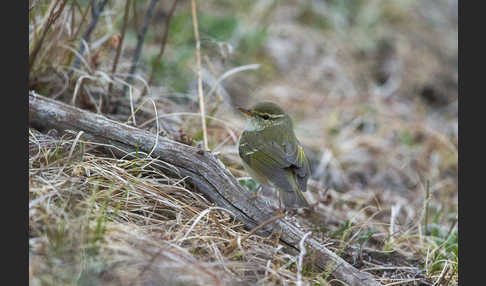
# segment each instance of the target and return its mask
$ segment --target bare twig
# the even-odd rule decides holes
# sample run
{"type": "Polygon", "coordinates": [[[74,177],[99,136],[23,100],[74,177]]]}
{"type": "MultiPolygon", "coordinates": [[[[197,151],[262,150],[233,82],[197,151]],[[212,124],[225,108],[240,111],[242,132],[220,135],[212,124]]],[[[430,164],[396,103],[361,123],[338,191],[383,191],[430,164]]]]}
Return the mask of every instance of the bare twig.
{"type": "MultiPolygon", "coordinates": [[[[139,60],[143,44],[148,27],[149,24],[152,17],[152,13],[156,3],[159,1],[157,0],[151,0],[149,4],[149,6],[146,12],[144,22],[141,33],[140,34],[138,38],[136,49],[134,55],[132,59],[132,64],[128,75],[125,81],[129,84],[133,83],[132,82],[134,72],[135,73],[138,61],[139,60]]],[[[125,96],[128,88],[129,87],[125,85],[123,91],[123,96],[125,96]]]]}
{"type": "MultiPolygon", "coordinates": [[[[285,216],[284,213],[282,213],[270,218],[263,222],[259,225],[254,228],[240,240],[240,243],[242,243],[252,235],[253,235],[267,225],[272,223],[279,219],[283,218],[285,216]]],[[[225,252],[225,255],[228,255],[232,253],[236,246],[238,242],[238,238],[234,238],[228,247],[225,252]]]]}
{"type": "MultiPolygon", "coordinates": [[[[131,0],[127,0],[126,4],[125,5],[125,9],[122,27],[120,40],[118,44],[112,68],[111,74],[112,78],[116,71],[119,58],[121,53],[121,49],[122,47],[125,34],[128,20],[129,9],[131,0]]],[[[110,82],[108,89],[108,95],[109,97],[112,91],[113,83],[113,82],[110,82]]]]}
{"type": "MultiPolygon", "coordinates": [[[[164,31],[163,34],[159,53],[158,54],[152,65],[152,69],[148,83],[149,87],[150,86],[153,80],[154,75],[156,72],[161,59],[164,52],[167,41],[168,35],[169,25],[174,12],[177,5],[178,0],[174,0],[174,1],[167,17],[165,21],[164,31]]],[[[145,87],[142,93],[142,97],[146,94],[147,90],[145,87]]]]}
{"type": "Polygon", "coordinates": [[[87,30],[86,31],[83,36],[80,45],[78,52],[72,66],[70,73],[72,76],[72,72],[77,69],[81,61],[81,57],[83,56],[85,50],[85,46],[83,42],[87,43],[89,42],[89,38],[95,27],[98,22],[99,18],[100,15],[108,1],[109,0],[102,0],[97,7],[94,2],[93,0],[91,5],[92,5],[91,9],[92,13],[92,18],[87,30]]]}
{"type": "Polygon", "coordinates": [[[197,15],[196,6],[195,0],[191,0],[192,14],[192,18],[193,24],[196,43],[196,55],[197,69],[198,87],[199,103],[200,107],[201,119],[203,134],[204,150],[209,150],[207,136],[206,124],[205,115],[205,109],[203,91],[202,87],[201,70],[200,42],[199,38],[198,27],[197,15]]]}
{"type": "Polygon", "coordinates": [[[30,76],[30,72],[33,68],[33,65],[48,32],[50,28],[56,21],[57,20],[64,9],[65,5],[67,2],[67,0],[62,1],[58,0],[54,5],[52,8],[44,26],[43,32],[41,37],[35,46],[32,53],[29,57],[29,74],[30,76]],[[56,7],[58,7],[57,9],[56,11],[56,7]]]}
{"type": "Polygon", "coordinates": [[[87,15],[90,9],[91,1],[88,7],[83,11],[82,10],[82,9],[77,2],[73,2],[74,5],[77,6],[81,14],[81,20],[75,33],[74,31],[73,34],[71,38],[72,40],[76,39],[87,17],[87,15]]]}
{"type": "Polygon", "coordinates": [[[136,5],[137,1],[133,1],[133,14],[134,28],[136,33],[138,37],[141,37],[140,31],[139,27],[140,27],[138,19],[137,9],[136,5]]]}

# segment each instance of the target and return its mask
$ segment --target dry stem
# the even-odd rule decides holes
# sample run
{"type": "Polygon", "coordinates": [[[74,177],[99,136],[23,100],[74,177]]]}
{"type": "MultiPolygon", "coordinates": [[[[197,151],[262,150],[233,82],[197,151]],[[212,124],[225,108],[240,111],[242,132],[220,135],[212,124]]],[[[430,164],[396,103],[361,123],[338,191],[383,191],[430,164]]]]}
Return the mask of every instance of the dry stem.
{"type": "Polygon", "coordinates": [[[207,136],[206,124],[205,115],[205,109],[203,93],[202,85],[201,72],[201,64],[200,47],[200,43],[198,29],[198,23],[197,18],[196,5],[195,0],[191,0],[192,13],[192,17],[195,37],[196,43],[196,54],[197,68],[198,88],[199,102],[201,115],[201,119],[203,132],[204,150],[209,150],[207,136]]]}

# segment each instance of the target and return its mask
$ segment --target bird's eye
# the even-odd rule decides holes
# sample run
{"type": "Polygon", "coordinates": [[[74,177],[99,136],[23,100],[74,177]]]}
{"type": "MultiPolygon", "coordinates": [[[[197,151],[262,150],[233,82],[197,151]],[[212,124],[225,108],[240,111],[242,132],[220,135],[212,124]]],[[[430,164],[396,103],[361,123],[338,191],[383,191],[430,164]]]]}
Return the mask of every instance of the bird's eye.
{"type": "Polygon", "coordinates": [[[266,114],[261,116],[264,120],[268,120],[269,119],[269,115],[266,114]]]}

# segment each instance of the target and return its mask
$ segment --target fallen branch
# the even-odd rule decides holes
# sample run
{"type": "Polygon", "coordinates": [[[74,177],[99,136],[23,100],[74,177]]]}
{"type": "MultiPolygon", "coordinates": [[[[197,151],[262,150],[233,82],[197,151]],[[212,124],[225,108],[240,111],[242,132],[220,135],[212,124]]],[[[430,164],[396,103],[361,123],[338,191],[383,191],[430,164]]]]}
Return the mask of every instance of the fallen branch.
{"type": "MultiPolygon", "coordinates": [[[[82,131],[98,142],[107,143],[115,147],[128,153],[138,150],[148,153],[174,166],[180,177],[188,176],[196,188],[218,206],[226,209],[233,214],[234,218],[244,223],[248,229],[253,229],[274,215],[274,211],[270,209],[261,200],[251,200],[251,192],[246,191],[211,152],[176,142],[160,136],[158,138],[150,132],[111,120],[99,114],[95,114],[39,95],[29,95],[29,119],[32,127],[43,130],[49,129],[82,131]]],[[[307,238],[304,243],[307,250],[318,254],[315,261],[316,265],[323,270],[330,272],[333,276],[349,285],[363,285],[376,286],[381,284],[374,280],[371,274],[360,271],[335,254],[313,238],[307,238]]],[[[298,227],[285,219],[280,219],[274,222],[264,225],[256,234],[268,236],[273,232],[281,232],[280,241],[296,256],[300,251],[300,242],[304,234],[298,227]]]]}

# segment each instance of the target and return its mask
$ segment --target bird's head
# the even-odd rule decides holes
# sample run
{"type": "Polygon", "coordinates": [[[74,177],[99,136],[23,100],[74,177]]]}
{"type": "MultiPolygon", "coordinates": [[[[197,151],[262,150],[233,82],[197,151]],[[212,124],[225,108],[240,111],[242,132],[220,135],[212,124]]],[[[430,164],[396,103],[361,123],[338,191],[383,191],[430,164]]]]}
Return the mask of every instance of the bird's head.
{"type": "Polygon", "coordinates": [[[259,131],[264,129],[268,127],[281,125],[285,126],[290,124],[290,129],[292,124],[291,120],[289,116],[281,107],[274,103],[270,102],[262,102],[257,104],[250,109],[239,107],[238,106],[238,110],[247,115],[250,119],[247,129],[259,131]]]}

